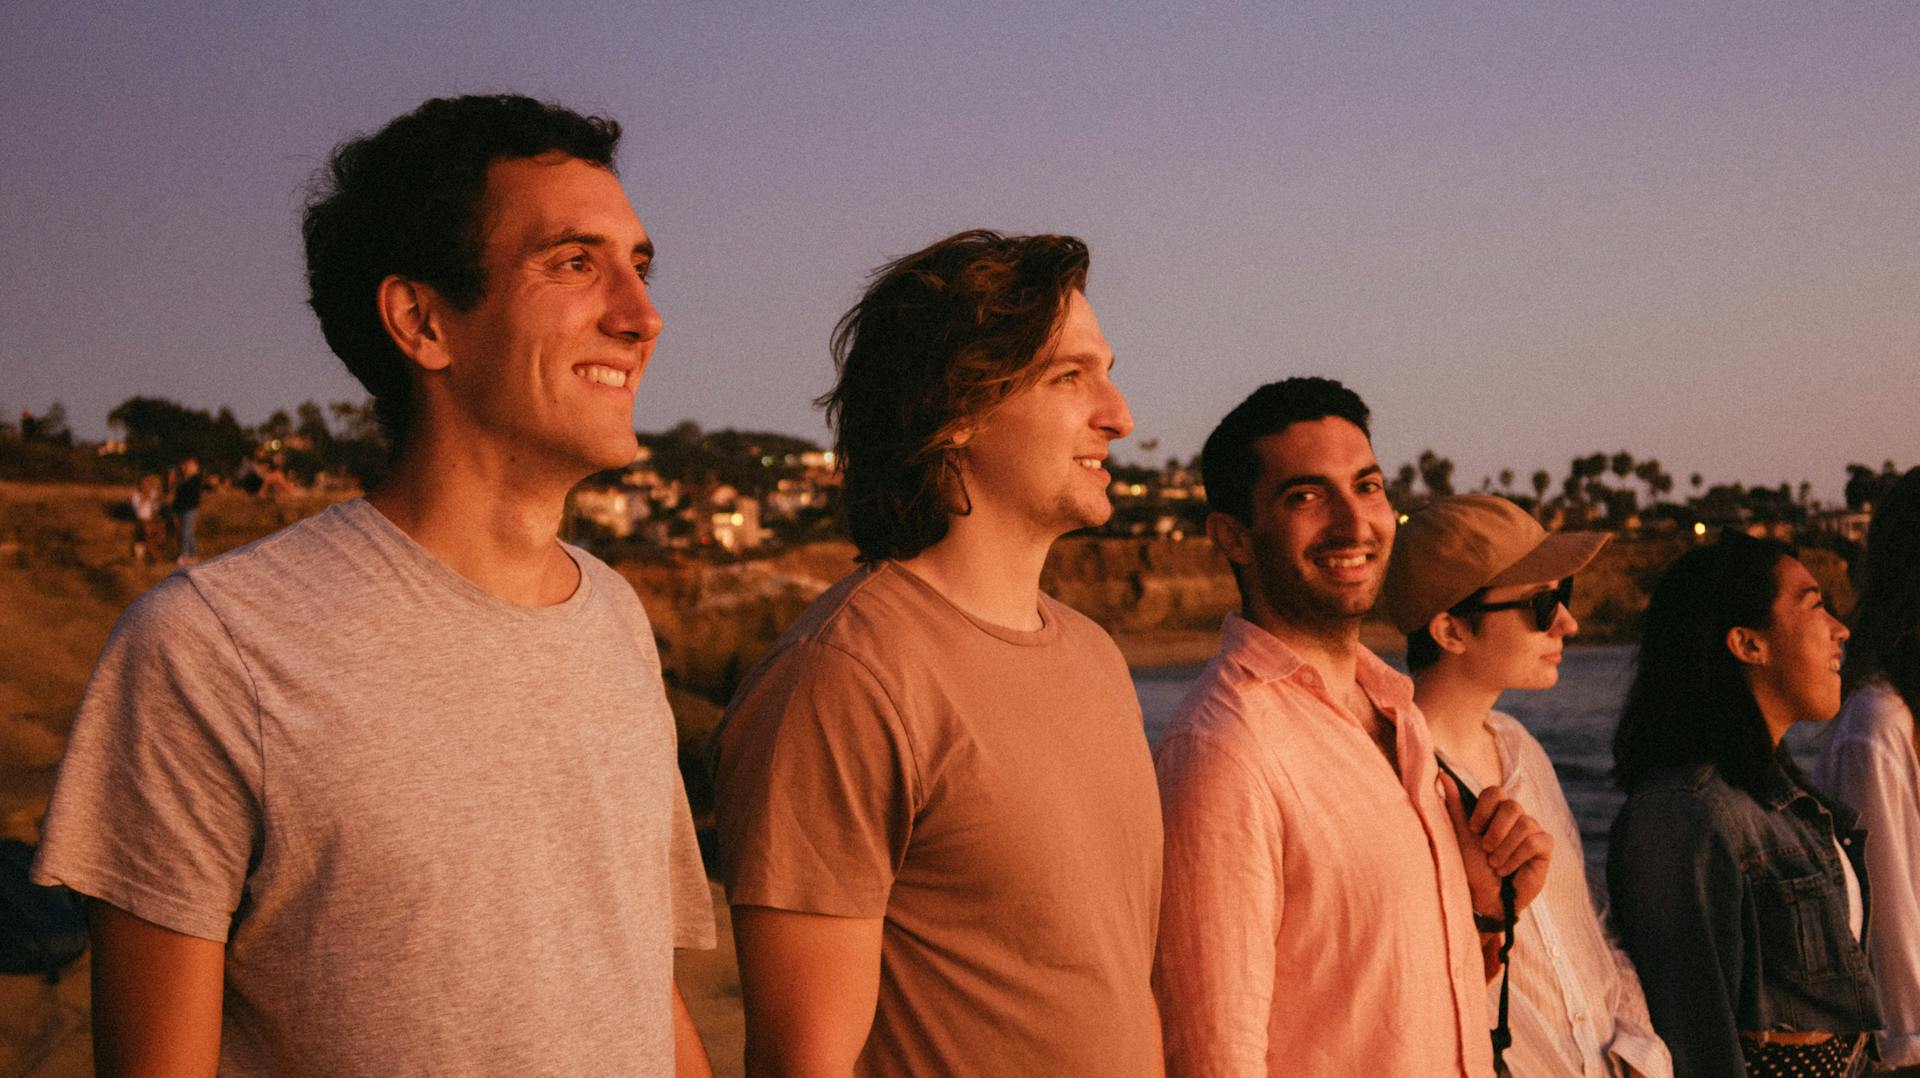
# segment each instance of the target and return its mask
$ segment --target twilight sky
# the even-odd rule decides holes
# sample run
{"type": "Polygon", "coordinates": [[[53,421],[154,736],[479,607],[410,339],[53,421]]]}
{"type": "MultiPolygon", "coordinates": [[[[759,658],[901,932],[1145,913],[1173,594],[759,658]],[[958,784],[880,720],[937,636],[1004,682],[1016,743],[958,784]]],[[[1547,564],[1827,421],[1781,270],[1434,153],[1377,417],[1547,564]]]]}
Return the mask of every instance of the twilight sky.
{"type": "Polygon", "coordinates": [[[1090,291],[1139,426],[1120,459],[1192,455],[1216,419],[1259,383],[1298,372],[1339,376],[1374,406],[1377,452],[1389,469],[1429,446],[1455,459],[1462,487],[1504,467],[1562,473],[1573,454],[1623,448],[1716,481],[1813,481],[1817,497],[1837,498],[1847,461],[1920,460],[1920,5],[1906,4],[1449,4],[653,3],[284,4],[162,0],[121,7],[15,0],[0,19],[0,409],[64,405],[81,436],[105,436],[107,410],[138,393],[261,420],[276,407],[364,396],[325,347],[307,308],[296,234],[303,185],[333,144],[440,94],[516,90],[623,122],[622,178],[661,251],[655,295],[667,327],[641,390],[635,425],[659,430],[681,419],[825,437],[810,400],[830,383],[827,332],[875,265],[963,227],[1078,233],[1093,249],[1090,291]]]}

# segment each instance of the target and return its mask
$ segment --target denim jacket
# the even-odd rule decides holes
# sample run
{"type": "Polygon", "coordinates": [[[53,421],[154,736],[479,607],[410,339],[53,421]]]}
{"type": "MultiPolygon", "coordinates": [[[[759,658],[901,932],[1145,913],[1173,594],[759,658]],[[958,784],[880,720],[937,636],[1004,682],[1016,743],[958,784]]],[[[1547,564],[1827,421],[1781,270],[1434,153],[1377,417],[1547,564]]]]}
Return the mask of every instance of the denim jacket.
{"type": "Polygon", "coordinates": [[[1614,922],[1644,986],[1655,1027],[1671,1048],[1676,1074],[1709,1078],[1745,1078],[1739,1032],[1822,1031],[1851,1035],[1881,1027],[1865,950],[1849,933],[1846,884],[1834,841],[1837,836],[1860,881],[1864,919],[1866,901],[1865,838],[1851,809],[1807,791],[1776,766],[1762,784],[1759,798],[1730,785],[1711,767],[1654,778],[1633,791],[1611,830],[1607,872],[1614,922]]]}

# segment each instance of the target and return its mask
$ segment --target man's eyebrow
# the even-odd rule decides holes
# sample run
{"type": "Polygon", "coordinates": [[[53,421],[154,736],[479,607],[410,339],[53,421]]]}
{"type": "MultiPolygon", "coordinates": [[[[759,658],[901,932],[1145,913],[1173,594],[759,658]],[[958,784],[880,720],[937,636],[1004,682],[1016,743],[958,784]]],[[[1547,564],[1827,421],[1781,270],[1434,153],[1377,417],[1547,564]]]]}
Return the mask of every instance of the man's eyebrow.
{"type": "MultiPolygon", "coordinates": [[[[537,241],[532,245],[531,250],[542,251],[569,244],[576,244],[589,247],[608,247],[613,241],[607,236],[574,228],[566,228],[537,241]]],[[[647,239],[635,244],[632,254],[651,259],[655,256],[655,249],[651,240],[647,239]]]]}
{"type": "MultiPolygon", "coordinates": [[[[1276,485],[1275,490],[1285,490],[1298,486],[1309,485],[1329,488],[1335,486],[1335,480],[1330,476],[1314,473],[1307,473],[1282,478],[1276,485]]],[[[1358,481],[1376,475],[1384,474],[1382,468],[1377,462],[1360,469],[1353,474],[1352,481],[1358,481]]]]}
{"type": "Polygon", "coordinates": [[[1117,356],[1105,355],[1091,351],[1075,351],[1077,352],[1056,353],[1046,362],[1050,365],[1071,364],[1081,366],[1099,366],[1104,359],[1106,370],[1111,371],[1117,364],[1117,356]]]}
{"type": "Polygon", "coordinates": [[[1299,486],[1309,486],[1330,487],[1334,484],[1330,476],[1309,473],[1284,477],[1275,484],[1275,489],[1282,491],[1299,486]]]}

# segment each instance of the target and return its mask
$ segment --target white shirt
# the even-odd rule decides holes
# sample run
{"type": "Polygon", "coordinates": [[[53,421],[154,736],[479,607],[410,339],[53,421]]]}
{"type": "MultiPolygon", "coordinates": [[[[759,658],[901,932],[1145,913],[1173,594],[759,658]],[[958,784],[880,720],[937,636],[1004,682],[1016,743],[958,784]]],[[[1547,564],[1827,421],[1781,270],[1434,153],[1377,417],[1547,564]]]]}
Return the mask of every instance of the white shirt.
{"type": "MultiPolygon", "coordinates": [[[[1617,1078],[1632,1070],[1649,1078],[1672,1078],[1670,1053],[1652,1027],[1642,987],[1630,961],[1610,939],[1591,903],[1578,828],[1545,751],[1517,720],[1495,710],[1486,720],[1497,746],[1504,790],[1553,836],[1554,846],[1544,890],[1520,915],[1510,956],[1509,1020],[1514,1040],[1502,1062],[1515,1078],[1566,1076],[1617,1078]]],[[[1490,784],[1447,757],[1446,763],[1476,790],[1490,784]]],[[[1489,1013],[1497,1015],[1500,982],[1496,976],[1489,990],[1489,1013]]]]}
{"type": "Polygon", "coordinates": [[[1914,718],[1898,694],[1877,677],[1852,692],[1831,726],[1813,775],[1817,784],[1861,812],[1859,825],[1867,831],[1865,854],[1873,908],[1872,931],[1866,942],[1878,989],[1879,1009],[1886,1028],[1880,1035],[1884,1066],[1920,1065],[1920,757],[1916,757],[1914,718]]]}

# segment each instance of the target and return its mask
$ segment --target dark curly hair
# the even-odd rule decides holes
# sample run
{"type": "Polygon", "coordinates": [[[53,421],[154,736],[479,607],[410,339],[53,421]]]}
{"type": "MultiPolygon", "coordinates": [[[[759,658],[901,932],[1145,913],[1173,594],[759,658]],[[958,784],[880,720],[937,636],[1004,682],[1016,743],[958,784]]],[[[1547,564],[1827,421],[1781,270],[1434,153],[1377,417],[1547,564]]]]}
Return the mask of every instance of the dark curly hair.
{"type": "Polygon", "coordinates": [[[340,143],[312,185],[302,224],[310,297],[327,343],[374,398],[375,416],[397,450],[411,421],[412,393],[407,360],[389,336],[375,306],[379,283],[392,274],[427,284],[460,310],[469,310],[483,298],[487,284],[480,264],[486,173],[493,162],[559,153],[611,170],[621,127],[611,119],[585,116],[517,94],[434,98],[372,134],[340,143]]]}
{"type": "Polygon", "coordinates": [[[1348,420],[1370,439],[1370,411],[1360,397],[1335,379],[1305,376],[1284,379],[1260,387],[1220,421],[1203,446],[1201,469],[1209,509],[1250,523],[1252,515],[1252,493],[1261,465],[1253,443],[1260,438],[1279,433],[1295,423],[1334,417],[1348,420]]]}
{"type": "Polygon", "coordinates": [[[1084,289],[1089,266],[1088,247],[1077,238],[1057,235],[1007,236],[983,229],[959,233],[877,269],[863,298],[840,319],[831,338],[839,379],[815,404],[826,409],[844,474],[843,516],[862,562],[911,558],[946,537],[951,515],[964,515],[970,507],[953,445],[956,437],[1042,373],[1041,355],[1072,292],[1084,289]]]}

